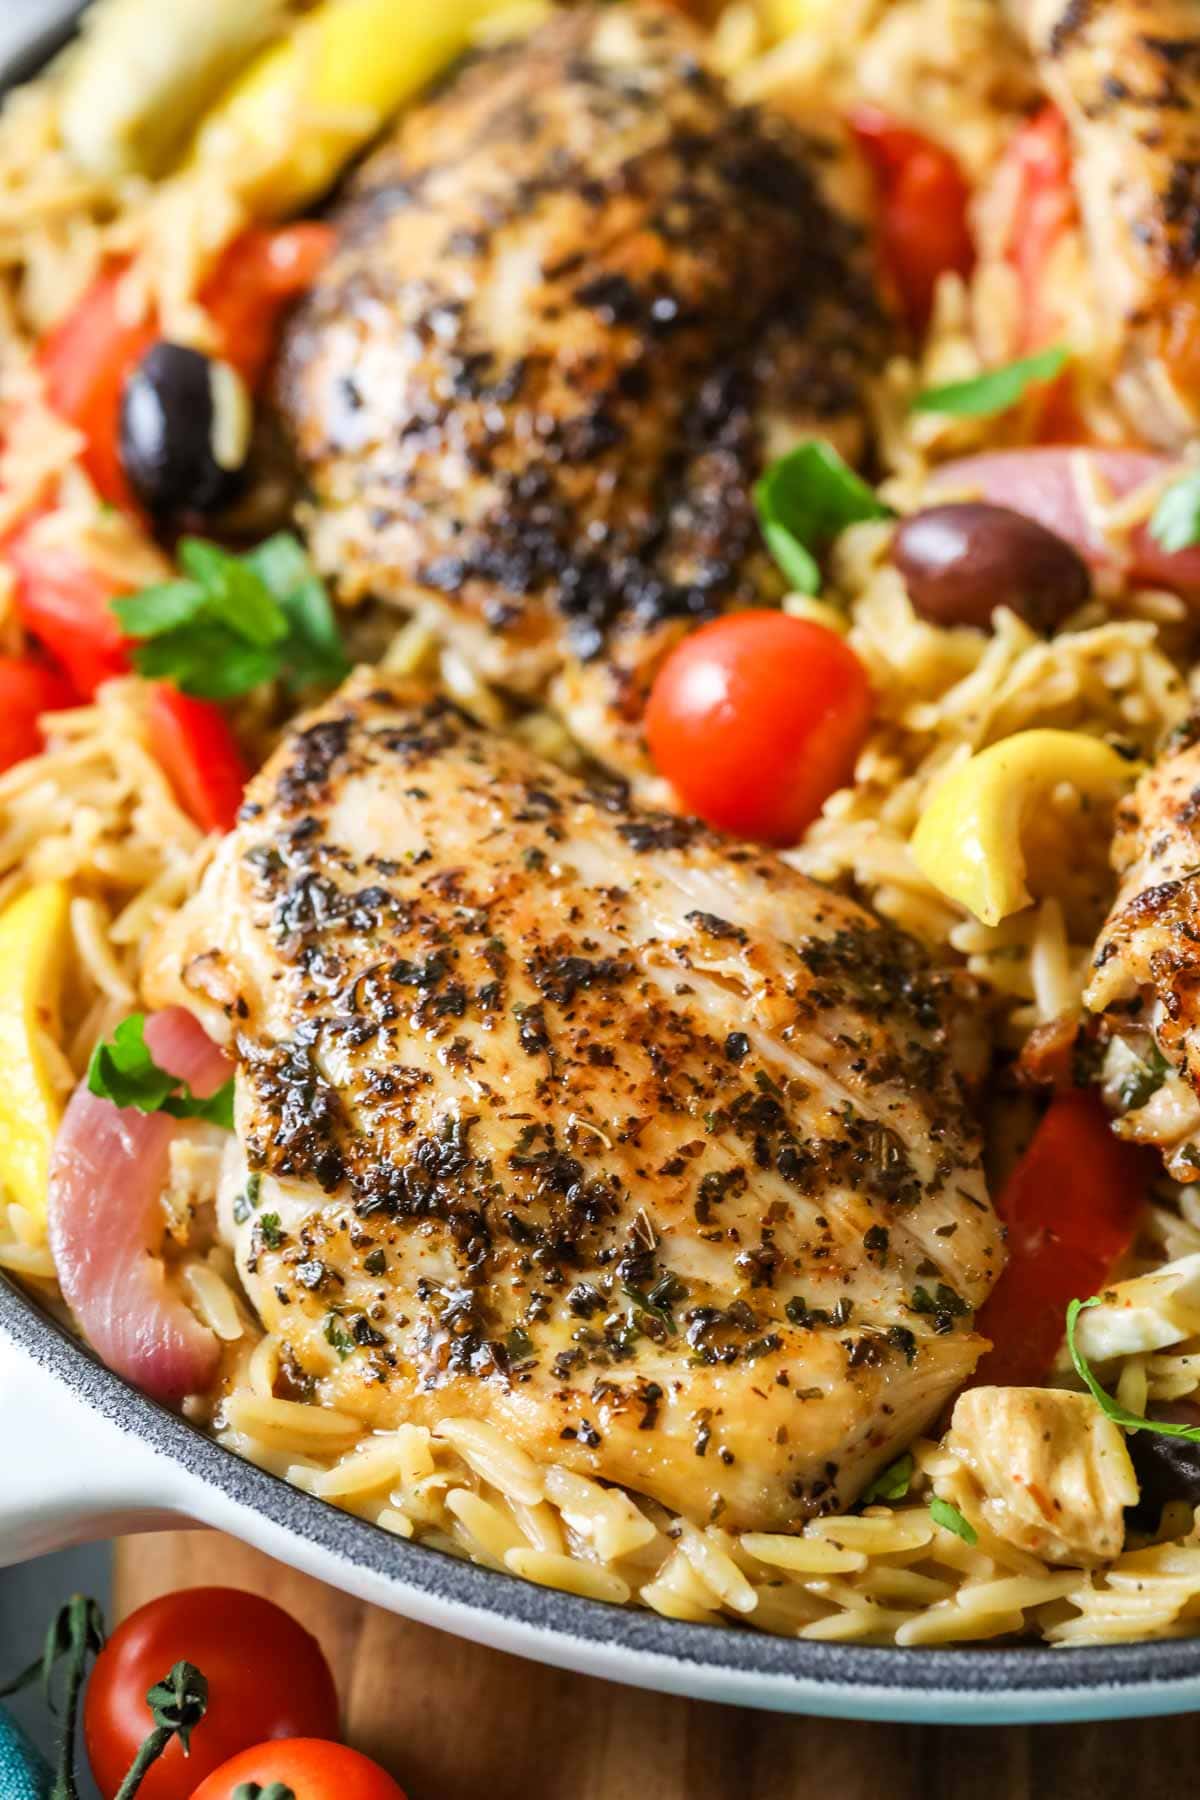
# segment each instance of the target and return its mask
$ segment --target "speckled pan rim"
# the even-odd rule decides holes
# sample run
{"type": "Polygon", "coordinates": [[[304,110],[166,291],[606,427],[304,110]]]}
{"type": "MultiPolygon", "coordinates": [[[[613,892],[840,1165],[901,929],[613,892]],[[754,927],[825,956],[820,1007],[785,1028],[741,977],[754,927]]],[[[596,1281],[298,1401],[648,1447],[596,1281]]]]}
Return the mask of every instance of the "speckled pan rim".
{"type": "Polygon", "coordinates": [[[1200,1696],[1200,1638],[1052,1651],[1044,1648],[898,1648],[796,1641],[737,1629],[684,1624],[634,1609],[619,1609],[527,1583],[403,1540],[306,1493],[247,1462],[126,1384],[48,1316],[13,1281],[0,1278],[0,1331],[112,1426],[139,1440],[198,1482],[266,1520],[279,1532],[386,1583],[401,1603],[405,1594],[506,1622],[555,1641],[565,1650],[570,1644],[612,1647],[667,1665],[831,1690],[871,1689],[891,1696],[1022,1697],[1043,1702],[1104,1688],[1131,1697],[1139,1689],[1155,1689],[1156,1710],[1169,1710],[1185,1688],[1200,1696]]]}
{"type": "MultiPolygon", "coordinates": [[[[776,1689],[770,1704],[785,1704],[777,1690],[792,1682],[819,1708],[821,1695],[869,1690],[883,1697],[878,1716],[899,1716],[897,1702],[943,1699],[944,1716],[952,1717],[957,1700],[976,1722],[988,1718],[987,1701],[1004,1699],[1006,1720],[1028,1699],[1028,1716],[1049,1720],[1088,1693],[1112,1695],[1113,1705],[1086,1709],[1093,1714],[1176,1711],[1189,1702],[1200,1705],[1200,1638],[1050,1651],[1045,1648],[897,1648],[791,1640],[742,1630],[679,1623],[636,1609],[618,1609],[522,1581],[402,1540],[249,1464],[124,1382],[50,1318],[10,1279],[0,1274],[0,1331],[103,1419],[165,1457],[199,1483],[259,1516],[285,1536],[387,1584],[401,1602],[406,1594],[510,1625],[563,1650],[562,1661],[586,1667],[586,1647],[622,1650],[646,1665],[728,1677],[737,1687],[729,1697],[753,1705],[755,1679],[776,1689]]],[[[0,64],[0,90],[28,77],[66,41],[87,0],[46,0],[20,51],[0,64]]]]}

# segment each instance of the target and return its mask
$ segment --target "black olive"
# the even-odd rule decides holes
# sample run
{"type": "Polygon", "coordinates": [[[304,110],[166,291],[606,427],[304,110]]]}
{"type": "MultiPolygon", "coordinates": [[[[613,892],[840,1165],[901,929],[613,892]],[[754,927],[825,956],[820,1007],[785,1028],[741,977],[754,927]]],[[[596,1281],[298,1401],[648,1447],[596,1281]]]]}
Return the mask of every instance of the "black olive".
{"type": "Polygon", "coordinates": [[[938,625],[965,625],[987,630],[996,607],[1006,606],[1040,632],[1050,634],[1090,596],[1091,580],[1087,565],[1071,545],[1036,521],[1006,508],[980,502],[944,504],[920,511],[903,520],[892,537],[891,560],[902,575],[915,611],[938,625]]]}
{"type": "MultiPolygon", "coordinates": [[[[1139,1484],[1139,1502],[1126,1515],[1128,1522],[1138,1529],[1152,1533],[1158,1529],[1163,1508],[1169,1501],[1183,1501],[1193,1507],[1200,1503],[1200,1442],[1143,1431],[1130,1432],[1126,1440],[1139,1484]]],[[[1149,1416],[1161,1421],[1200,1427],[1200,1408],[1185,1401],[1155,1405],[1149,1416]]]]}
{"type": "Polygon", "coordinates": [[[159,341],[145,355],[126,380],[121,400],[119,445],[122,464],[137,497],[153,516],[167,518],[214,512],[234,498],[244,478],[253,424],[252,404],[240,375],[228,364],[176,343],[159,341]]]}

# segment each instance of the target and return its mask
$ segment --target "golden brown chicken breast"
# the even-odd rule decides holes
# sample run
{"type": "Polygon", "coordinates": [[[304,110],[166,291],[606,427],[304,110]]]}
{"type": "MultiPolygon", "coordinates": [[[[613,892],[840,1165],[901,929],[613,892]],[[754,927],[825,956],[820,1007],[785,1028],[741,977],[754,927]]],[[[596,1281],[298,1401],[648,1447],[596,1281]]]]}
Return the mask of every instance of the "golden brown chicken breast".
{"type": "Polygon", "coordinates": [[[1115,387],[1123,412],[1141,439],[1173,449],[1200,429],[1200,10],[1193,0],[1008,0],[1037,57],[1041,82],[1067,118],[1074,142],[1076,186],[1090,248],[1095,304],[1107,316],[1120,348],[1121,366],[1115,387]]]}
{"type": "Polygon", "coordinates": [[[1188,1182],[1200,1175],[1200,724],[1197,720],[1176,734],[1158,762],[1143,777],[1119,814],[1113,857],[1122,883],[1097,947],[1086,1004],[1105,1017],[1112,1039],[1105,1070],[1111,1101],[1124,1110],[1119,1127],[1123,1134],[1155,1145],[1165,1153],[1171,1173],[1188,1182]]]}
{"type": "Polygon", "coordinates": [[[911,942],[764,852],[718,842],[689,821],[631,809],[617,791],[589,791],[510,740],[485,735],[447,702],[362,672],[324,710],[302,722],[250,786],[240,825],[151,955],[150,998],[189,1006],[238,1058],[237,1137],[223,1179],[220,1219],[255,1307],[288,1347],[292,1385],[382,1427],[467,1413],[493,1422],[525,1449],[653,1496],[695,1519],[776,1528],[851,1502],[874,1471],[931,1420],[971,1371],[984,1345],[971,1323],[1004,1258],[952,1049],[950,989],[911,942]]]}
{"type": "Polygon", "coordinates": [[[615,766],[639,767],[637,724],[652,667],[687,624],[779,588],[762,555],[750,490],[766,456],[813,430],[853,448],[861,441],[861,380],[880,352],[881,324],[856,229],[822,200],[817,177],[822,158],[783,121],[733,106],[700,59],[700,38],[677,13],[645,3],[581,8],[551,20],[528,40],[479,55],[366,163],[337,215],[341,244],[286,334],[278,391],[314,497],[307,521],[314,555],[346,599],[372,594],[431,617],[485,677],[535,696],[558,678],[557,701],[580,737],[615,766]]]}

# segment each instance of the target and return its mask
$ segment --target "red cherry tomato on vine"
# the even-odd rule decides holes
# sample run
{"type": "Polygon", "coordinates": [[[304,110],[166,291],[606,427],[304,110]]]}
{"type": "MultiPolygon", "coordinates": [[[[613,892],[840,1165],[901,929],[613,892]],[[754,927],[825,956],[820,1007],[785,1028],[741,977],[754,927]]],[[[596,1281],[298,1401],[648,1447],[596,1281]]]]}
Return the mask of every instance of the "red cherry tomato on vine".
{"type": "Polygon", "coordinates": [[[147,1774],[139,1792],[140,1800],[187,1800],[206,1777],[240,1751],[269,1738],[294,1738],[300,1731],[337,1734],[338,1704],[332,1677],[317,1641],[278,1606],[255,1594],[228,1588],[198,1588],[164,1596],[135,1611],[113,1634],[97,1660],[86,1693],[84,1724],[88,1758],[103,1800],[112,1800],[154,1722],[144,1696],[180,1659],[190,1662],[206,1676],[209,1686],[208,1712],[193,1733],[188,1757],[174,1740],[147,1774]]]}
{"type": "Polygon", "coordinates": [[[356,1751],[339,1744],[304,1738],[265,1744],[242,1752],[202,1782],[192,1793],[189,1800],[233,1800],[240,1788],[257,1786],[266,1790],[275,1782],[291,1792],[295,1800],[407,1800],[403,1790],[378,1765],[356,1751]]]}
{"type": "Polygon", "coordinates": [[[781,845],[795,842],[832,792],[849,781],[871,717],[871,696],[863,665],[839,635],[817,624],[774,611],[749,610],[712,622],[685,639],[665,662],[653,685],[645,717],[647,739],[656,767],[674,786],[684,805],[715,827],[741,836],[781,845]]]}

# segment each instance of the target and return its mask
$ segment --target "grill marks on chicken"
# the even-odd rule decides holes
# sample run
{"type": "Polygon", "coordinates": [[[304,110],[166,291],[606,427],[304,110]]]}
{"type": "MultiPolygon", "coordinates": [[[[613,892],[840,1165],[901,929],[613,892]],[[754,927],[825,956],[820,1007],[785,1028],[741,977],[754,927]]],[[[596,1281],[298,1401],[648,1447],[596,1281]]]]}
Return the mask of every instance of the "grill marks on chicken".
{"type": "Polygon", "coordinates": [[[1139,1051],[1152,1037],[1168,1068],[1167,1080],[1121,1123],[1124,1133],[1156,1144],[1166,1155],[1170,1172],[1181,1180],[1194,1180],[1200,1169],[1200,720],[1195,719],[1176,733],[1158,762],[1145,774],[1118,814],[1113,856],[1121,886],[1095,951],[1093,975],[1084,996],[1088,1006],[1105,1017],[1112,1035],[1126,1037],[1139,1051]]]}
{"type": "Polygon", "coordinates": [[[1200,425],[1200,14],[1191,0],[1008,0],[1034,48],[1043,84],[1070,121],[1076,152],[1076,180],[1095,270],[1096,304],[1109,313],[1125,347],[1117,395],[1131,423],[1144,439],[1171,449],[1188,440],[1200,425]]]}
{"type": "Polygon", "coordinates": [[[561,703],[576,731],[612,764],[638,766],[637,724],[652,667],[687,624],[775,589],[761,552],[750,494],[768,444],[814,428],[852,448],[860,438],[860,384],[881,351],[880,321],[856,229],[824,203],[814,173],[822,158],[786,122],[733,106],[699,59],[700,40],[683,19],[651,4],[573,10],[522,41],[478,56],[364,165],[339,216],[341,244],[286,334],[279,390],[314,497],[308,525],[315,557],[348,600],[370,593],[430,616],[486,677],[536,696],[562,671],[561,703]]]}
{"type": "Polygon", "coordinates": [[[383,1426],[468,1413],[491,1420],[532,1453],[629,1485],[697,1518],[775,1527],[847,1502],[968,1376],[983,1346],[970,1324],[1003,1259],[951,1045],[949,989],[910,942],[761,851],[720,844],[686,820],[632,810],[618,790],[586,790],[510,741],[485,736],[446,701],[363,674],[283,745],[252,785],[240,825],[150,959],[153,999],[182,998],[238,1056],[237,1146],[224,1181],[221,1214],[254,1305],[287,1347],[288,1386],[383,1426]]]}

